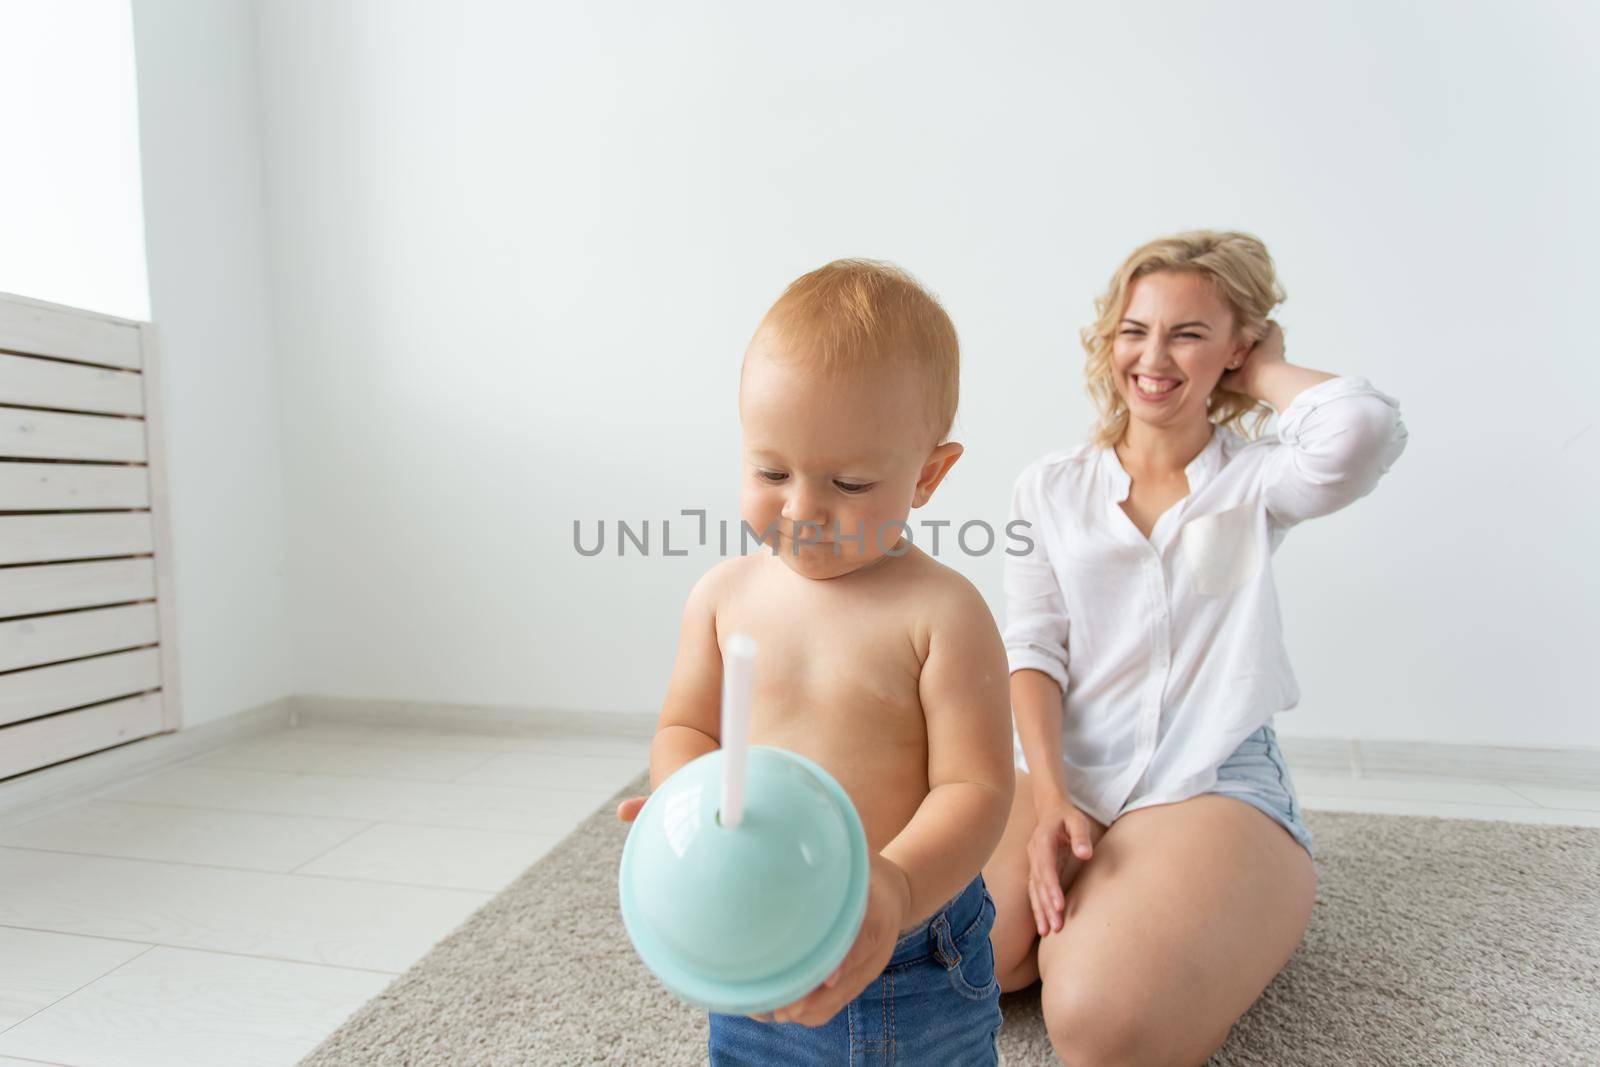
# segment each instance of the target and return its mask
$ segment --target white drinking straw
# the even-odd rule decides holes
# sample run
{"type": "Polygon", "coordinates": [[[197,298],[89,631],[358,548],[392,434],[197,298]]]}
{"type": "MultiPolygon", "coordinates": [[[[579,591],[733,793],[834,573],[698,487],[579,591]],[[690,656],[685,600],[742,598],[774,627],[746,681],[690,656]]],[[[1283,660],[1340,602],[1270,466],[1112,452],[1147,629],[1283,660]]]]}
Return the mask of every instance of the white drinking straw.
{"type": "Polygon", "coordinates": [[[724,755],[720,812],[720,822],[725,828],[736,828],[739,824],[743,813],[748,745],[749,708],[757,643],[745,634],[731,634],[725,642],[721,707],[721,747],[724,755]]]}

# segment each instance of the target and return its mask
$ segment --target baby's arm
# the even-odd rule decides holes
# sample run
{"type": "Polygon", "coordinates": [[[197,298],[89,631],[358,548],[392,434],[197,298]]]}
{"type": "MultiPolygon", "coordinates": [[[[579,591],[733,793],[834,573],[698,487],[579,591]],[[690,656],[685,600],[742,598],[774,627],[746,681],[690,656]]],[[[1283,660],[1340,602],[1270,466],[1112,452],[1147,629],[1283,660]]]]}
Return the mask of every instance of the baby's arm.
{"type": "Polygon", "coordinates": [[[919,690],[927,730],[929,791],[908,823],[880,854],[904,872],[910,899],[902,923],[909,928],[926,919],[974,879],[1001,839],[1009,813],[1014,785],[1007,658],[997,627],[980,593],[963,579],[956,579],[931,623],[927,656],[920,675],[919,690]]]}
{"type": "MultiPolygon", "coordinates": [[[[676,661],[651,747],[650,782],[652,790],[688,762],[720,747],[720,707],[721,657],[715,629],[716,590],[719,586],[718,568],[712,568],[691,590],[683,613],[676,661]]],[[[637,795],[620,801],[616,816],[625,823],[635,820],[648,798],[637,795]]]]}
{"type": "Polygon", "coordinates": [[[676,658],[650,752],[651,786],[653,790],[685,764],[706,753],[716,750],[720,744],[720,695],[722,664],[715,623],[716,590],[720,584],[719,568],[715,568],[700,579],[689,594],[683,614],[676,658]]]}

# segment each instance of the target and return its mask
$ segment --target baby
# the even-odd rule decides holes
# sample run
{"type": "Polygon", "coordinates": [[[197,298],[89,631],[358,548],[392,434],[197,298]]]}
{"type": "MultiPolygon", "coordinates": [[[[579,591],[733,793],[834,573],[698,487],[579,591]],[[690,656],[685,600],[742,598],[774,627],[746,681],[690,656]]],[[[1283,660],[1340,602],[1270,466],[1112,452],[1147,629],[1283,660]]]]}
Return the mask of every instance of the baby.
{"type": "MultiPolygon", "coordinates": [[[[881,262],[842,259],[796,279],[766,314],[745,353],[739,397],[743,444],[741,515],[764,538],[762,550],[724,561],[703,576],[688,595],[673,672],[651,751],[651,786],[718,745],[722,643],[731,633],[750,634],[761,648],[751,701],[749,742],[782,747],[816,760],[846,789],[862,819],[872,859],[867,908],[859,935],[844,962],[821,987],[765,1018],[712,1014],[708,1047],[713,1064],[886,1062],[992,1065],[1001,1018],[989,936],[994,908],[978,872],[1002,836],[1013,788],[1008,669],[1003,645],[987,605],[970,582],[912,545],[905,520],[911,508],[925,505],[963,450],[947,439],[957,404],[959,357],[955,329],[937,301],[904,272],[881,262]]],[[[628,799],[618,816],[631,821],[644,798],[628,799]]]]}

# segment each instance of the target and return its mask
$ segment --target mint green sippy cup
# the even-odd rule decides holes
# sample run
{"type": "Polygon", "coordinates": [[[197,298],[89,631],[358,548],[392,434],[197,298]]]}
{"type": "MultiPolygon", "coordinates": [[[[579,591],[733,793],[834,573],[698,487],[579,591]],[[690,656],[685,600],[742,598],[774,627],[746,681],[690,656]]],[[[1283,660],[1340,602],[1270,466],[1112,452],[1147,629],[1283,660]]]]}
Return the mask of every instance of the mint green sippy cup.
{"type": "Polygon", "coordinates": [[[640,958],[673,994],[698,1008],[725,1014],[761,1014],[793,1002],[817,987],[845,960],[865,913],[870,862],[863,827],[848,795],[830,774],[810,759],[774,746],[748,746],[748,708],[756,644],[746,635],[730,635],[725,645],[720,748],[683,766],[651,794],[629,831],[619,871],[620,906],[625,928],[640,958]]]}

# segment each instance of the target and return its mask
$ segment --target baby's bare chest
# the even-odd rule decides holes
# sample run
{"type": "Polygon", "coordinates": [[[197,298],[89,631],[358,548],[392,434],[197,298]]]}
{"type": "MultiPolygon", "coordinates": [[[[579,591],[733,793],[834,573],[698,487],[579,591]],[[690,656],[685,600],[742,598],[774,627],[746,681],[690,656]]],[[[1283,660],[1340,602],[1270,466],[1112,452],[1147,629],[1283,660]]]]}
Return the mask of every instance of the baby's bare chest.
{"type": "Polygon", "coordinates": [[[760,596],[747,591],[718,607],[717,630],[722,639],[735,632],[750,634],[758,643],[751,707],[750,743],[781,747],[810,757],[831,773],[851,798],[861,816],[871,849],[878,850],[904,827],[927,792],[927,732],[919,687],[928,643],[913,590],[903,596],[886,582],[867,589],[868,595],[845,595],[840,587],[802,586],[798,595],[780,585],[760,596]]]}
{"type": "Polygon", "coordinates": [[[755,638],[759,648],[752,698],[751,741],[759,743],[763,735],[800,733],[818,740],[855,739],[877,743],[915,740],[920,748],[925,734],[919,687],[924,650],[920,649],[916,621],[892,603],[875,604],[859,601],[787,602],[771,600],[732,605],[717,618],[720,636],[739,631],[755,638]]]}

